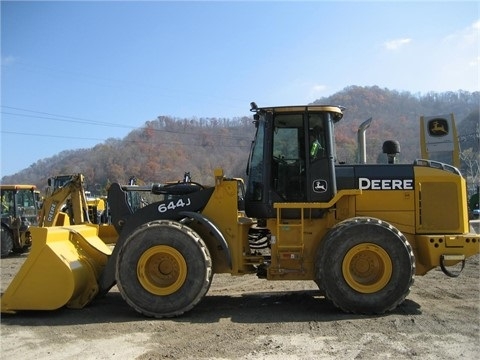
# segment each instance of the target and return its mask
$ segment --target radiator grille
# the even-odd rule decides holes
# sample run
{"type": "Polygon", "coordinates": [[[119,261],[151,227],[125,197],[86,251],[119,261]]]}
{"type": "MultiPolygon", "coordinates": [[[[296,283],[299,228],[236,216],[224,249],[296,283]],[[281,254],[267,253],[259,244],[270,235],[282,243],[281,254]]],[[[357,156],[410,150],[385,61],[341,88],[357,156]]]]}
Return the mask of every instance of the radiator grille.
{"type": "Polygon", "coordinates": [[[459,221],[458,210],[460,207],[456,184],[452,182],[422,182],[419,196],[420,222],[420,228],[423,230],[442,231],[457,229],[460,227],[459,221]]]}

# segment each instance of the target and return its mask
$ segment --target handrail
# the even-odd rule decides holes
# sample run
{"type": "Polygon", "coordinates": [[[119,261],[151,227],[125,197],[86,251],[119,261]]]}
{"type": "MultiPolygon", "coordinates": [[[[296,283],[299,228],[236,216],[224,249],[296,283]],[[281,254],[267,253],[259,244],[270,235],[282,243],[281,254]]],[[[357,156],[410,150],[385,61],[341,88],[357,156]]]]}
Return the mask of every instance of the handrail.
{"type": "Polygon", "coordinates": [[[413,164],[416,166],[420,166],[436,168],[454,173],[458,175],[462,175],[458,168],[455,167],[451,165],[437,161],[425,159],[416,159],[413,164]]]}

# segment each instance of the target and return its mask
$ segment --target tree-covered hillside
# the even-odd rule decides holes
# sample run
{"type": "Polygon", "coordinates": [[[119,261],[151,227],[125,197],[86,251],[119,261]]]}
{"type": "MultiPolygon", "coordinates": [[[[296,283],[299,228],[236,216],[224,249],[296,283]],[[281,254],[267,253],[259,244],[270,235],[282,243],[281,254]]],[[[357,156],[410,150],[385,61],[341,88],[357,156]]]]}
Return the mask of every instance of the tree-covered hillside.
{"type": "MultiPolygon", "coordinates": [[[[337,142],[337,154],[340,161],[352,162],[356,161],[357,139],[357,133],[359,124],[372,117],[372,121],[366,132],[367,154],[367,162],[374,162],[383,157],[382,148],[384,140],[396,140],[400,142],[401,152],[399,156],[400,162],[408,163],[420,157],[420,137],[419,132],[421,116],[447,115],[453,113],[460,133],[462,120],[470,116],[474,119],[473,113],[477,111],[476,119],[478,125],[478,110],[480,102],[480,93],[457,92],[437,93],[429,93],[422,96],[409,93],[393,91],[376,87],[367,87],[351,86],[329,97],[319,99],[314,103],[321,104],[341,105],[346,107],[343,120],[336,126],[337,142]]],[[[478,144],[478,131],[476,139],[478,144]]]]}
{"type": "MultiPolygon", "coordinates": [[[[46,159],[39,159],[36,163],[16,174],[2,178],[2,183],[34,183],[41,191],[45,188],[48,177],[60,174],[81,173],[85,175],[89,189],[96,192],[103,192],[107,184],[113,182],[126,183],[133,175],[142,182],[148,184],[182,179],[184,172],[190,172],[194,182],[213,183],[213,168],[222,167],[227,176],[244,177],[249,149],[255,131],[251,117],[229,119],[209,118],[198,118],[182,119],[162,116],[153,121],[146,122],[143,127],[133,130],[123,139],[109,139],[89,149],[65,151],[46,159]]],[[[419,141],[419,117],[454,113],[460,137],[462,150],[470,149],[478,170],[478,133],[480,92],[470,93],[461,91],[420,95],[372,87],[351,86],[329,97],[318,99],[313,103],[339,105],[346,107],[344,117],[336,126],[337,153],[338,161],[352,163],[356,161],[358,126],[371,116],[372,122],[366,133],[368,162],[376,162],[382,159],[382,145],[385,140],[398,140],[401,146],[400,162],[409,163],[420,156],[419,141]]]]}

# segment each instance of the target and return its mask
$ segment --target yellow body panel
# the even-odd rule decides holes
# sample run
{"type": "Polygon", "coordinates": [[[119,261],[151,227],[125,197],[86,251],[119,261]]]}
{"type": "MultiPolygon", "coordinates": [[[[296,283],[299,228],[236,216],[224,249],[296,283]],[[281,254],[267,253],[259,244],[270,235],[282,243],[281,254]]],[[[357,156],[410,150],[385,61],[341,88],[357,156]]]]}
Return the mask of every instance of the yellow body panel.
{"type": "Polygon", "coordinates": [[[87,198],[86,201],[88,206],[90,207],[94,207],[98,210],[100,211],[104,211],[105,209],[105,200],[101,198],[87,198]]]}
{"type": "MultiPolygon", "coordinates": [[[[214,264],[214,272],[218,273],[225,272],[230,272],[234,275],[248,273],[252,273],[251,261],[255,262],[255,259],[243,258],[249,252],[248,235],[248,229],[252,225],[253,221],[238,211],[237,197],[238,191],[237,180],[227,181],[223,181],[223,173],[218,168],[215,173],[216,183],[215,189],[208,203],[202,213],[205,217],[211,220],[220,230],[225,237],[232,256],[232,269],[227,268],[226,264],[220,261],[215,261],[218,259],[217,254],[214,250],[217,246],[209,246],[214,264]]],[[[207,242],[209,241],[204,237],[207,242]]]]}
{"type": "Polygon", "coordinates": [[[417,225],[416,232],[420,234],[464,234],[469,232],[466,183],[464,178],[452,173],[431,167],[423,166],[415,167],[415,193],[418,209],[417,208],[416,221],[417,225]]]}
{"type": "Polygon", "coordinates": [[[355,212],[355,216],[368,216],[378,218],[388,222],[393,225],[402,232],[415,233],[415,195],[413,190],[399,191],[395,190],[389,191],[375,191],[363,190],[363,195],[356,197],[355,212]]]}
{"type": "Polygon", "coordinates": [[[67,227],[32,227],[31,232],[34,239],[30,253],[22,267],[1,298],[1,312],[13,312],[17,310],[53,310],[65,306],[73,308],[82,308],[92,300],[98,292],[98,279],[111,251],[97,235],[98,231],[96,226],[86,225],[76,225],[67,227]]]}
{"type": "Polygon", "coordinates": [[[118,233],[115,228],[114,225],[110,224],[101,224],[99,225],[98,226],[98,237],[106,244],[112,245],[116,243],[119,236],[118,233]]]}

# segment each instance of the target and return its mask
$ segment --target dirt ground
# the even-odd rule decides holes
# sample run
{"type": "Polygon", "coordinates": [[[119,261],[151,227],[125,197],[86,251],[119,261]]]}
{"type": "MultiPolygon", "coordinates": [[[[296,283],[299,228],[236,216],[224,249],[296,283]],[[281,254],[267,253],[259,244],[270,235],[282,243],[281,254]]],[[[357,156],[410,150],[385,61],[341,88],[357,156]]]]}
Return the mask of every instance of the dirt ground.
{"type": "MultiPolygon", "coordinates": [[[[192,311],[179,318],[159,320],[142,317],[125,303],[115,287],[105,297],[97,299],[86,308],[79,310],[65,309],[49,312],[34,311],[3,315],[1,319],[1,359],[139,359],[372,359],[476,359],[480,351],[480,288],[479,255],[469,259],[462,274],[457,278],[448,278],[438,269],[416,279],[412,291],[405,302],[393,312],[382,316],[358,316],[340,312],[319,294],[314,282],[272,282],[258,279],[254,276],[234,277],[227,275],[216,275],[209,293],[192,311]]],[[[22,255],[1,259],[1,289],[3,293],[27,255],[22,255]]]]}

